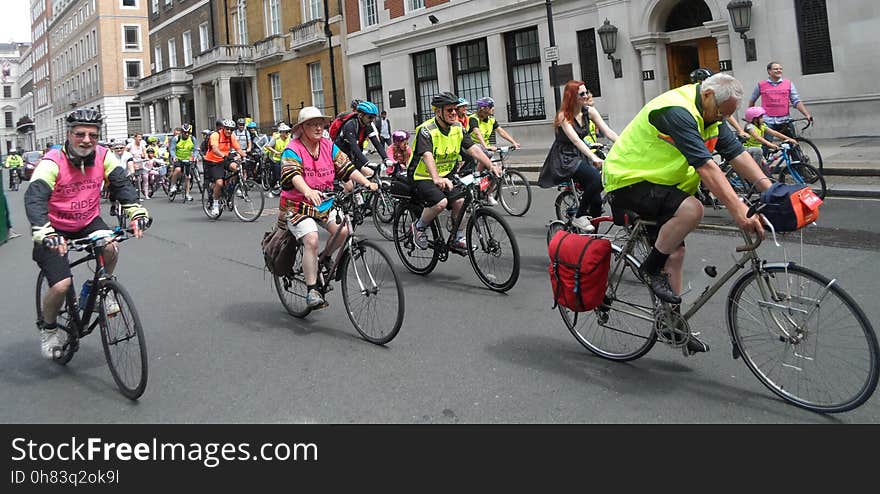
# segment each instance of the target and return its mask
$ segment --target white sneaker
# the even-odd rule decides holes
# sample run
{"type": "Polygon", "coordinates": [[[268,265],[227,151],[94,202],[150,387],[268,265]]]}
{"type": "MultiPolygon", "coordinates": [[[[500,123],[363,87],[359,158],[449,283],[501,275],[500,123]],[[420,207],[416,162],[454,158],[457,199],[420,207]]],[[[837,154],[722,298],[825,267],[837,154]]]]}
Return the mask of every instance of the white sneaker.
{"type": "Polygon", "coordinates": [[[61,329],[40,329],[41,345],[41,352],[44,358],[51,359],[55,358],[55,354],[57,351],[60,355],[60,352],[67,340],[67,332],[61,329]]]}
{"type": "Polygon", "coordinates": [[[108,317],[113,317],[120,312],[120,308],[115,296],[113,293],[108,293],[107,297],[104,300],[105,307],[105,311],[108,317]]]}
{"type": "Polygon", "coordinates": [[[307,304],[309,308],[316,309],[326,307],[326,303],[320,293],[315,289],[311,289],[308,293],[306,299],[307,304]]]}
{"type": "Polygon", "coordinates": [[[489,195],[486,201],[488,205],[492,206],[496,206],[499,204],[498,201],[494,196],[495,195],[489,195]]]}
{"type": "Polygon", "coordinates": [[[213,216],[217,216],[220,214],[219,203],[218,201],[214,201],[212,204],[211,215],[213,216]]]}
{"type": "Polygon", "coordinates": [[[243,193],[241,189],[236,188],[236,193],[237,197],[244,198],[243,193]]]}
{"type": "Polygon", "coordinates": [[[591,224],[591,216],[583,216],[575,217],[572,221],[572,225],[581,230],[587,233],[591,233],[595,231],[595,227],[591,224]]]}
{"type": "Polygon", "coordinates": [[[194,199],[190,194],[186,194],[186,201],[190,202],[191,201],[195,200],[194,199]]]}
{"type": "Polygon", "coordinates": [[[177,191],[177,187],[176,185],[172,185],[169,190],[170,195],[171,194],[175,194],[177,191]]]}

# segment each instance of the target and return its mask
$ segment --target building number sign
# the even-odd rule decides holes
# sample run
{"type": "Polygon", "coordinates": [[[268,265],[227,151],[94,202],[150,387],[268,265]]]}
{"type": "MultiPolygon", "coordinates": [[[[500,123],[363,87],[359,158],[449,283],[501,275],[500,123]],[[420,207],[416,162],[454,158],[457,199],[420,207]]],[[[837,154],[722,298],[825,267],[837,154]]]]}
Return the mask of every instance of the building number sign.
{"type": "Polygon", "coordinates": [[[644,70],[642,71],[643,81],[647,81],[654,80],[655,78],[654,71],[652,70],[644,70]]]}

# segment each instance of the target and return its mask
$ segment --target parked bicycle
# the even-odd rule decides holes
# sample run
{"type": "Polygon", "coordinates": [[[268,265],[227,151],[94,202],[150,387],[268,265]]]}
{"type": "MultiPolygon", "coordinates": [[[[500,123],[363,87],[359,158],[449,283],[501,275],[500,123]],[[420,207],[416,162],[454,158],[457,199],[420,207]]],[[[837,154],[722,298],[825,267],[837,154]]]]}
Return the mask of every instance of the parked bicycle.
{"type": "Polygon", "coordinates": [[[735,227],[700,225],[701,229],[740,233],[745,243],[735,249],[743,255],[688,307],[679,309],[656,298],[639,273],[639,266],[652,245],[645,228],[655,222],[619,211],[621,228],[612,237],[612,263],[604,302],[593,311],[577,313],[558,307],[564,323],[578,342],[596,355],[613,361],[630,361],[645,355],[658,340],[685,352],[692,333],[689,321],[739,270],[747,269],[734,283],[727,296],[726,317],[734,359],[742,358],[761,383],[785,401],[809,410],[825,413],[844,412],[858,407],[872,395],[878,382],[878,344],[873,328],[862,310],[836,280],[791,262],[768,262],[756,251],[761,242],[735,227]]]}
{"type": "MultiPolygon", "coordinates": [[[[335,259],[327,251],[318,254],[318,290],[326,300],[327,293],[333,289],[332,281],[340,281],[342,286],[342,298],[349,318],[355,328],[364,339],[374,344],[385,345],[399,333],[405,313],[405,301],[403,287],[395,271],[389,255],[378,245],[370,240],[358,238],[354,231],[358,223],[352,219],[358,207],[354,200],[364,189],[358,184],[351,193],[343,192],[325,194],[333,200],[333,206],[341,215],[340,224],[345,224],[346,238],[335,259]]],[[[304,318],[312,311],[306,300],[308,290],[302,265],[302,245],[296,249],[294,261],[290,273],[273,275],[277,293],[286,311],[297,318],[304,318]]],[[[343,229],[338,229],[327,244],[335,244],[343,229]]]]}
{"type": "Polygon", "coordinates": [[[420,218],[423,205],[416,195],[401,199],[394,213],[394,243],[400,259],[409,271],[415,274],[426,275],[433,271],[439,261],[445,262],[451,253],[468,257],[479,280],[493,291],[506,292],[515,285],[519,275],[520,261],[518,246],[512,230],[500,214],[484,205],[475,190],[479,185],[479,181],[488,171],[460,177],[454,174],[449,175],[455,185],[464,189],[464,203],[457,218],[453,216],[447,238],[438,216],[434,219],[426,230],[428,241],[428,249],[420,249],[414,242],[411,225],[420,218]],[[466,249],[456,248],[456,234],[466,217],[466,249]]]}
{"type": "MultiPolygon", "coordinates": [[[[146,387],[148,371],[147,353],[142,325],[132,297],[114,275],[109,275],[105,270],[103,248],[111,242],[122,242],[130,237],[131,231],[118,226],[112,230],[99,230],[83,239],[67,241],[69,251],[85,251],[87,255],[71,263],[71,268],[90,261],[95,261],[93,278],[86,283],[90,288],[85,298],[77,297],[76,283],[72,283],[62,307],[57,316],[59,327],[68,333],[67,341],[52,360],[61,365],[67,365],[79,348],[80,340],[90,334],[96,327],[100,327],[102,347],[111,373],[121,393],[129,399],[136,400],[142,395],[146,387]],[[118,304],[120,311],[114,314],[106,314],[107,300],[115,300],[118,304]]],[[[48,292],[50,286],[42,269],[37,277],[35,297],[38,329],[43,323],[42,305],[44,294],[48,292]]],[[[121,218],[123,213],[117,209],[116,214],[121,218]]]]}
{"type": "Polygon", "coordinates": [[[235,172],[227,171],[224,177],[224,185],[219,199],[220,205],[217,216],[212,214],[213,189],[214,184],[206,179],[202,191],[201,199],[204,212],[209,219],[215,220],[219,219],[225,209],[233,211],[240,220],[246,222],[252,222],[261,216],[265,205],[265,198],[262,192],[254,182],[244,179],[243,167],[239,166],[235,172]]]}

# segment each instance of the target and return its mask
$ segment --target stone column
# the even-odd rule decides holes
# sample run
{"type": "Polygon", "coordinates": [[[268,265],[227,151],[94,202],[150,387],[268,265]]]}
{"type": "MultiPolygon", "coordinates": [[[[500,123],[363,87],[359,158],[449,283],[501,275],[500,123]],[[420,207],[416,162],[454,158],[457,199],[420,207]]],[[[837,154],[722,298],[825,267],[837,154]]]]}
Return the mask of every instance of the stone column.
{"type": "Polygon", "coordinates": [[[153,129],[151,132],[162,132],[166,129],[163,128],[164,124],[164,120],[166,119],[165,112],[161,100],[157,100],[152,107],[154,107],[155,119],[153,129]]]}
{"type": "MultiPolygon", "coordinates": [[[[507,71],[503,39],[501,34],[487,35],[487,54],[489,60],[499,62],[494,65],[490,65],[490,87],[492,91],[491,97],[495,100],[496,118],[503,121],[509,121],[509,115],[506,115],[506,109],[510,99],[508,88],[507,71]]],[[[477,108],[475,102],[471,102],[471,110],[476,112],[477,108]]],[[[487,94],[485,96],[491,96],[487,94]]]]}
{"type": "MultiPolygon", "coordinates": [[[[643,73],[647,71],[653,71],[653,80],[643,80],[642,86],[644,97],[642,104],[661,94],[668,84],[662,84],[662,80],[668,76],[668,72],[665,61],[661,62],[658,56],[658,45],[665,44],[668,40],[668,36],[663,33],[651,33],[631,38],[632,45],[639,53],[641,60],[641,69],[643,73]]],[[[642,77],[642,74],[637,74],[637,77],[642,77]]]]}
{"type": "MultiPolygon", "coordinates": [[[[719,61],[729,61],[732,65],[732,55],[731,46],[729,25],[726,20],[719,20],[715,21],[704,22],[704,26],[708,28],[711,35],[716,39],[719,57],[719,61]]],[[[733,67],[729,72],[733,75],[735,71],[733,67]]]]}
{"type": "MultiPolygon", "coordinates": [[[[208,128],[212,128],[212,126],[208,125],[208,111],[204,86],[201,84],[194,84],[193,89],[193,95],[195,111],[195,124],[194,133],[208,128]]],[[[199,133],[199,138],[202,136],[199,133]]]]}
{"type": "Polygon", "coordinates": [[[435,48],[436,64],[439,90],[452,92],[454,87],[453,78],[451,68],[450,51],[446,45],[440,45],[435,48]]]}
{"type": "Polygon", "coordinates": [[[151,105],[147,103],[141,103],[141,127],[140,131],[143,133],[147,133],[150,132],[151,124],[151,105]]]}
{"type": "Polygon", "coordinates": [[[227,119],[232,118],[231,84],[231,82],[229,77],[222,76],[218,78],[218,83],[217,87],[218,93],[216,97],[218,110],[218,118],[227,119]]]}
{"type": "Polygon", "coordinates": [[[167,98],[169,107],[169,122],[170,130],[176,127],[181,125],[181,119],[180,102],[181,98],[180,95],[174,94],[167,98]]]}

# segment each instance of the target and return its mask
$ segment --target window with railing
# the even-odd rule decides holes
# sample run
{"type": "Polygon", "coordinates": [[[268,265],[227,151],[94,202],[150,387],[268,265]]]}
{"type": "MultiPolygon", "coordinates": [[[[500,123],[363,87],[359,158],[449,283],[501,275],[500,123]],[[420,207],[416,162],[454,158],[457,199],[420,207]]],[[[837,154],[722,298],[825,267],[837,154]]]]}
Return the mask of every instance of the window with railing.
{"type": "Polygon", "coordinates": [[[281,0],[264,0],[264,14],[266,22],[266,36],[268,36],[280,34],[281,28],[279,2],[281,0]]]}
{"type": "Polygon", "coordinates": [[[596,41],[595,29],[591,28],[586,30],[578,31],[577,34],[578,52],[581,71],[581,78],[587,87],[595,97],[601,96],[601,91],[598,61],[598,47],[596,41]]]}
{"type": "Polygon", "coordinates": [[[323,2],[320,0],[303,0],[303,21],[305,22],[321,18],[323,13],[323,2]]]}
{"type": "Polygon", "coordinates": [[[439,93],[439,87],[436,63],[436,55],[434,50],[431,50],[423,52],[412,54],[416,97],[416,113],[414,116],[415,127],[419,125],[426,120],[434,116],[430,103],[432,98],[439,93]]]}
{"type": "Polygon", "coordinates": [[[834,72],[833,55],[828,22],[826,0],[795,0],[795,10],[802,67],[802,71],[804,75],[834,72]]]}
{"type": "Polygon", "coordinates": [[[359,0],[360,8],[360,17],[362,24],[362,28],[363,28],[378,24],[377,0],[359,0]]]}
{"type": "Polygon", "coordinates": [[[375,63],[364,66],[365,76],[365,93],[367,100],[377,105],[380,109],[384,109],[380,63],[375,63]]]}
{"type": "Polygon", "coordinates": [[[132,89],[138,87],[142,72],[141,61],[139,60],[130,60],[125,62],[125,89],[132,89]]]}
{"type": "Polygon", "coordinates": [[[504,34],[508,69],[508,81],[510,100],[508,107],[508,116],[510,121],[538,120],[546,118],[545,113],[545,106],[542,88],[542,72],[537,27],[526,29],[504,34]]]}
{"type": "Polygon", "coordinates": [[[489,79],[489,65],[486,39],[483,38],[452,46],[452,54],[453,74],[456,94],[472,103],[483,96],[491,96],[491,91],[489,79]]]}
{"type": "Polygon", "coordinates": [[[283,117],[282,112],[282,99],[280,75],[279,73],[269,74],[271,94],[273,121],[277,122],[282,120],[283,117]]]}
{"type": "Polygon", "coordinates": [[[235,13],[236,39],[238,44],[243,45],[248,44],[246,4],[246,0],[238,0],[235,13]]]}
{"type": "MultiPolygon", "coordinates": [[[[5,128],[9,128],[13,127],[13,113],[10,111],[6,112],[5,113],[5,128]]],[[[10,146],[10,141],[7,141],[7,150],[10,146]]]]}
{"type": "Polygon", "coordinates": [[[320,62],[308,64],[308,66],[311,90],[312,105],[320,109],[324,109],[324,100],[323,83],[321,66],[320,62]]]}
{"type": "Polygon", "coordinates": [[[11,98],[12,96],[12,87],[7,85],[3,86],[3,97],[6,98],[11,98]]]}

